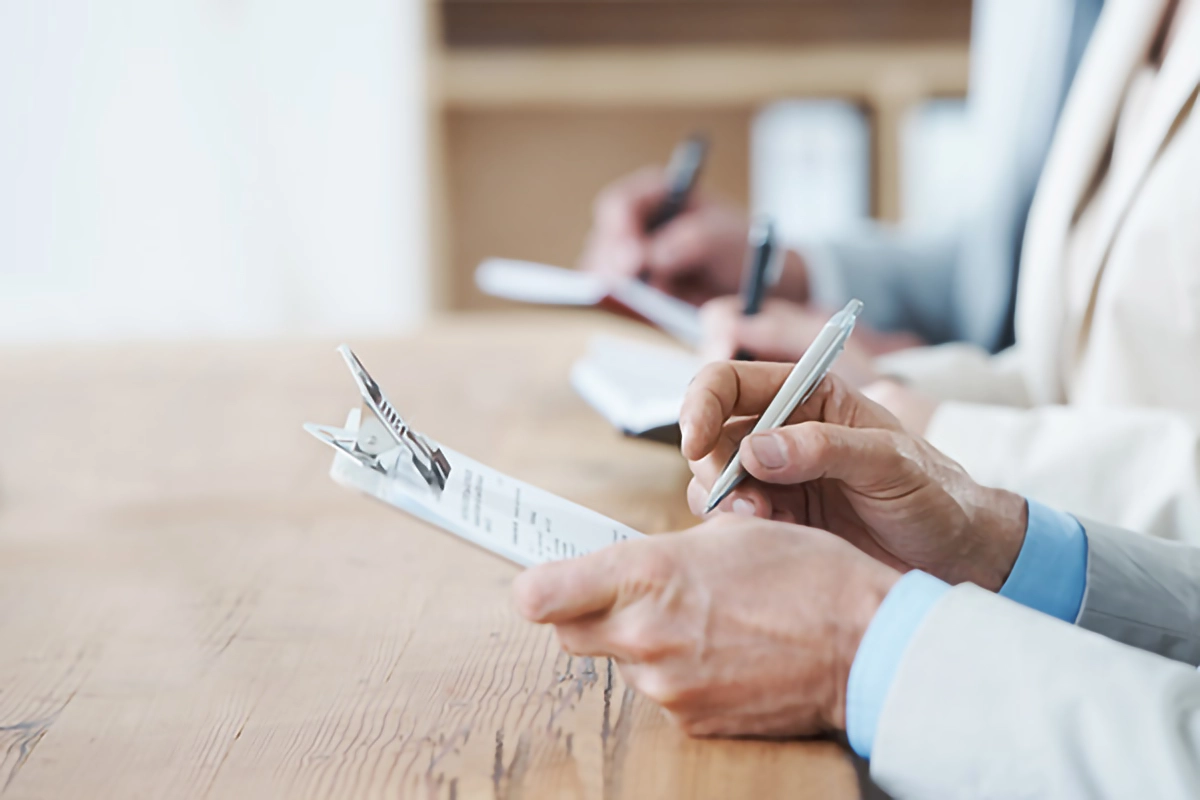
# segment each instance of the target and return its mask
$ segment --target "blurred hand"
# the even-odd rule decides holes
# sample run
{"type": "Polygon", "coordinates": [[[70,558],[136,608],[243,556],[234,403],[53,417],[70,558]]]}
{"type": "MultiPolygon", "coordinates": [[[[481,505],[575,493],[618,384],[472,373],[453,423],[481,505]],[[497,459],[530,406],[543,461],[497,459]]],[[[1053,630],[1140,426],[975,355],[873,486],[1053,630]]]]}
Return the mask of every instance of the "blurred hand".
{"type": "Polygon", "coordinates": [[[938,406],[937,401],[930,397],[890,379],[884,378],[861,389],[864,395],[882,406],[898,419],[906,430],[918,436],[924,436],[938,406]]]}
{"type": "Polygon", "coordinates": [[[920,438],[909,434],[888,411],[849,388],[837,376],[828,376],[780,429],[747,437],[747,433],[783,383],[792,366],[787,364],[731,362],[706,366],[689,387],[681,412],[682,450],[694,473],[687,495],[694,513],[702,513],[709,490],[736,450],[749,476],[718,509],[790,522],[831,531],[886,564],[902,570],[919,568],[953,584],[968,581],[994,591],[1003,585],[1023,544],[1027,510],[1024,499],[1012,493],[978,486],[961,467],[920,438]]]}
{"type": "MultiPolygon", "coordinates": [[[[743,316],[741,297],[725,296],[709,301],[700,309],[704,336],[701,347],[701,355],[708,361],[727,361],[742,349],[752,355],[756,360],[793,363],[799,360],[829,319],[830,314],[776,298],[767,299],[758,315],[750,317],[743,316]]],[[[879,378],[873,366],[874,354],[864,344],[863,325],[860,321],[834,366],[834,372],[854,386],[863,386],[879,378]]]]}
{"type": "MultiPolygon", "coordinates": [[[[663,169],[649,166],[619,180],[602,190],[595,203],[593,225],[580,260],[580,267],[603,274],[627,278],[644,275],[650,284],[668,293],[697,304],[721,295],[734,294],[738,291],[747,243],[749,224],[746,213],[694,191],[688,205],[681,214],[652,233],[645,232],[646,222],[666,196],[667,186],[663,169]]],[[[799,284],[803,271],[797,256],[791,253],[789,281],[799,284]]]]}
{"type": "Polygon", "coordinates": [[[518,576],[514,585],[518,611],[530,621],[555,625],[560,643],[570,654],[614,657],[628,683],[665,709],[688,734],[699,736],[789,736],[844,729],[846,688],[850,667],[867,625],[899,575],[827,533],[768,521],[725,516],[684,532],[623,542],[584,557],[537,566],[518,576]]]}

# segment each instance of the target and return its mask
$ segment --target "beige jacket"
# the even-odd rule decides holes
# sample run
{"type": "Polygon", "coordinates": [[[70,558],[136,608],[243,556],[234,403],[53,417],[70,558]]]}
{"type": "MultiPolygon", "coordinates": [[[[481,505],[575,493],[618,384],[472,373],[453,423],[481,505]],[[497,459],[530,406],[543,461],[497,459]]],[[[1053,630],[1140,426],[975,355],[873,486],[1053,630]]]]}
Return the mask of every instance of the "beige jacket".
{"type": "Polygon", "coordinates": [[[870,775],[895,798],[1200,798],[1200,674],[1192,667],[1200,661],[1200,548],[1176,542],[1167,542],[1085,522],[1089,545],[1087,589],[1075,628],[969,585],[958,586],[938,601],[916,632],[900,664],[881,713],[874,743],[870,775]]]}
{"type": "Polygon", "coordinates": [[[1017,345],[994,358],[963,344],[913,350],[881,360],[881,368],[946,401],[932,419],[926,438],[957,460],[981,483],[1009,488],[1053,506],[1128,528],[1168,537],[1200,536],[1200,238],[1200,114],[1193,109],[1200,80],[1200,12],[1184,16],[1128,147],[1128,168],[1110,175],[1104,204],[1098,207],[1095,244],[1068,292],[1065,267],[1069,234],[1103,164],[1128,83],[1145,60],[1168,0],[1108,0],[1066,103],[1029,219],[1017,299],[1017,345]]]}

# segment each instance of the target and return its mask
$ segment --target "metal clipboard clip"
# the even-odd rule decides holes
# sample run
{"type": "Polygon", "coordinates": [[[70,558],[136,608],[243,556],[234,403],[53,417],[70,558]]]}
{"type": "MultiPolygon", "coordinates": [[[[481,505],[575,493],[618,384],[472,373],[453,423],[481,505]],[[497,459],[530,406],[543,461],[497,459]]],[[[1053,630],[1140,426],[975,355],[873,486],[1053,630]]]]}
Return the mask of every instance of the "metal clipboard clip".
{"type": "Polygon", "coordinates": [[[415,431],[403,420],[347,345],[341,345],[337,350],[343,356],[363,399],[357,429],[353,429],[306,423],[303,429],[368,468],[393,478],[410,464],[422,481],[438,494],[444,489],[452,466],[437,445],[415,431]]]}

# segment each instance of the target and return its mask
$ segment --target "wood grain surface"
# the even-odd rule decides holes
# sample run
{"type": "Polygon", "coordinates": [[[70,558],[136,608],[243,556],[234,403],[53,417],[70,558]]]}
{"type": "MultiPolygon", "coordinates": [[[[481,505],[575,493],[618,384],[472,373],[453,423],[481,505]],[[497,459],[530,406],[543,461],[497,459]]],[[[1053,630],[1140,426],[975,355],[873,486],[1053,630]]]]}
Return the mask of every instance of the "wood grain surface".
{"type": "MultiPolygon", "coordinates": [[[[566,658],[549,631],[526,624],[511,611],[508,586],[517,568],[439,531],[333,484],[327,476],[331,452],[300,431],[302,421],[337,423],[357,400],[332,342],[65,347],[0,351],[0,798],[136,798],[397,797],[448,798],[858,797],[856,773],[841,747],[831,742],[690,741],[626,686],[608,661],[566,658]]],[[[693,524],[682,501],[685,466],[669,447],[621,439],[571,393],[565,375],[592,332],[621,324],[583,314],[485,315],[440,321],[407,340],[352,342],[364,362],[415,426],[456,449],[651,533],[693,524]]]]}

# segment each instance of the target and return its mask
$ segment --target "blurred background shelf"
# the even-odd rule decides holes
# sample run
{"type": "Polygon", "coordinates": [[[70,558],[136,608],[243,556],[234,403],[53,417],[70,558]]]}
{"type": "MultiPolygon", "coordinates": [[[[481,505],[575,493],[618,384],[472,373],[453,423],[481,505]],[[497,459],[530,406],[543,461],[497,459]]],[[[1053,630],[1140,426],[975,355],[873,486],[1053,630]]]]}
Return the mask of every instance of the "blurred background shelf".
{"type": "Polygon", "coordinates": [[[443,64],[441,87],[446,108],[468,108],[554,106],[647,106],[676,108],[700,105],[748,106],[794,96],[830,96],[857,97],[865,101],[963,93],[966,84],[967,52],[965,42],[933,45],[861,44],[790,47],[705,46],[629,47],[450,48],[443,64]]]}
{"type": "Polygon", "coordinates": [[[715,143],[703,182],[705,189],[746,207],[752,200],[752,133],[757,115],[772,103],[800,98],[835,98],[859,108],[867,127],[867,213],[892,223],[903,219],[902,135],[909,114],[929,99],[962,97],[967,90],[970,1],[961,0],[441,0],[439,18],[442,47],[434,65],[437,141],[443,160],[438,192],[446,215],[436,287],[439,304],[452,309],[487,308],[496,303],[475,290],[471,278],[475,263],[493,254],[571,265],[576,258],[587,230],[595,191],[615,177],[649,163],[663,163],[677,139],[695,129],[707,130],[715,143]]]}
{"type": "Polygon", "coordinates": [[[860,41],[965,41],[970,23],[969,3],[952,0],[443,0],[444,39],[450,46],[642,44],[695,43],[725,44],[736,43],[805,44],[860,41]]]}
{"type": "Polygon", "coordinates": [[[847,221],[936,218],[961,192],[941,176],[963,174],[961,100],[967,85],[971,0],[400,0],[156,3],[151,0],[0,4],[0,106],[14,111],[0,150],[0,241],[6,243],[0,277],[0,341],[393,334],[417,329],[432,312],[487,307],[470,280],[477,261],[492,254],[574,264],[589,224],[593,199],[602,186],[639,166],[664,163],[679,137],[706,130],[714,142],[702,189],[776,218],[786,236],[811,235],[847,221]],[[909,125],[936,106],[932,124],[909,125]]]}

